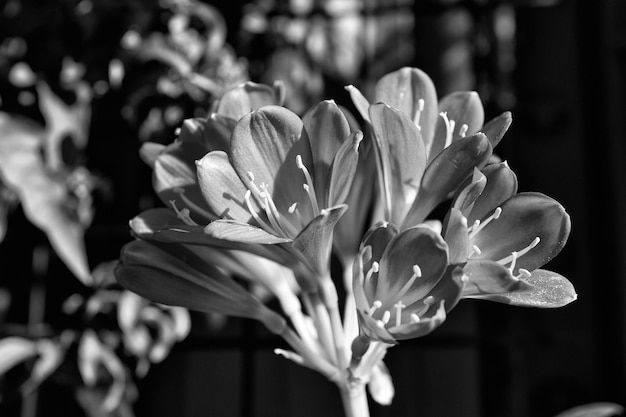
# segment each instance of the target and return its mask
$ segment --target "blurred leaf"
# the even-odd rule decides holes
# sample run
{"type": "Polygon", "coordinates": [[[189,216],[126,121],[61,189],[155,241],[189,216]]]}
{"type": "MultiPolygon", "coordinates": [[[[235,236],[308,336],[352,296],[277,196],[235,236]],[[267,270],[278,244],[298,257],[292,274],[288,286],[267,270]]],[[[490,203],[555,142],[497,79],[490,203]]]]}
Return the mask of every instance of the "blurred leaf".
{"type": "Polygon", "coordinates": [[[625,409],[621,406],[613,403],[604,403],[601,402],[597,403],[592,403],[579,406],[569,409],[554,417],[607,417],[621,415],[625,409]]]}

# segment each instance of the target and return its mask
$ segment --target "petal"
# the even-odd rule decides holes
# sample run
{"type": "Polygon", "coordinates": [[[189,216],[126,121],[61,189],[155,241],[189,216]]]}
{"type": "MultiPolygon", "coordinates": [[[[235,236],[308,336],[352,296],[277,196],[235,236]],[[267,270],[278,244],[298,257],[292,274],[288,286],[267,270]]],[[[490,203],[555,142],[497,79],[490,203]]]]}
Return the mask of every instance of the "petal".
{"type": "Polygon", "coordinates": [[[376,86],[375,102],[383,102],[399,110],[420,127],[425,149],[429,152],[438,115],[436,89],[429,76],[420,69],[405,67],[385,75],[378,82],[376,86]],[[424,108],[417,119],[420,99],[424,100],[424,108]]]}
{"type": "MultiPolygon", "coordinates": [[[[359,159],[359,146],[363,138],[362,132],[358,131],[352,134],[341,146],[334,157],[330,169],[330,175],[326,189],[328,190],[328,202],[323,206],[332,206],[344,203],[348,196],[356,173],[359,159]]],[[[319,172],[319,168],[316,164],[316,173],[319,172]]]]}
{"type": "Polygon", "coordinates": [[[321,276],[327,275],[330,261],[330,254],[332,246],[333,228],[348,208],[344,204],[324,210],[307,225],[293,241],[293,247],[304,256],[311,268],[321,276]]]}
{"type": "MultiPolygon", "coordinates": [[[[283,251],[279,251],[273,250],[271,245],[262,244],[220,239],[205,233],[205,226],[192,226],[180,225],[158,231],[149,237],[149,240],[157,242],[182,244],[191,245],[207,245],[219,248],[244,251],[294,268],[298,265],[291,255],[283,251]]],[[[146,240],[146,234],[141,237],[146,240]]]]}
{"type": "Polygon", "coordinates": [[[568,238],[571,226],[569,216],[558,202],[540,193],[523,193],[510,198],[501,206],[502,212],[499,218],[490,222],[472,238],[472,243],[478,246],[482,252],[479,258],[497,261],[509,257],[513,251],[519,252],[529,245],[538,237],[540,241],[538,245],[517,259],[515,269],[522,268],[532,271],[546,263],[560,252],[568,238]]]}
{"type": "Polygon", "coordinates": [[[327,207],[326,200],[328,196],[324,193],[330,171],[330,167],[338,150],[350,134],[350,127],[346,118],[334,101],[330,100],[326,100],[321,102],[306,113],[303,118],[303,125],[311,147],[313,164],[315,168],[314,177],[314,182],[316,186],[317,197],[322,207],[327,207]]]}
{"type": "Polygon", "coordinates": [[[383,165],[383,173],[385,180],[385,184],[389,189],[392,209],[390,221],[398,222],[404,217],[416,195],[426,166],[426,153],[420,132],[414,123],[399,111],[385,104],[380,103],[370,106],[369,111],[371,122],[376,139],[375,143],[379,145],[381,161],[383,165]]]}
{"type": "Polygon", "coordinates": [[[365,121],[369,121],[369,114],[368,110],[370,105],[369,101],[364,97],[360,90],[355,87],[351,85],[344,87],[348,92],[355,107],[363,119],[365,121]]]}
{"type": "Polygon", "coordinates": [[[444,239],[448,245],[449,253],[449,264],[456,265],[465,263],[470,252],[470,242],[468,232],[468,221],[458,209],[452,208],[446,220],[444,239]]]}
{"type": "Polygon", "coordinates": [[[485,135],[479,133],[472,136],[461,139],[454,142],[440,153],[427,167],[423,177],[417,197],[405,219],[402,228],[418,224],[423,221],[433,209],[453,192],[472,174],[474,167],[481,167],[487,162],[492,153],[491,145],[485,135]]]}
{"type": "Polygon", "coordinates": [[[177,225],[181,225],[182,222],[173,211],[165,208],[149,209],[141,213],[132,219],[129,224],[134,235],[140,238],[148,238],[150,237],[160,230],[177,225]]]}
{"type": "MultiPolygon", "coordinates": [[[[334,234],[333,243],[335,249],[342,262],[346,265],[350,264],[359,249],[359,244],[364,230],[368,229],[372,217],[371,213],[373,200],[376,187],[372,185],[376,180],[375,164],[373,152],[368,152],[367,142],[361,142],[359,148],[359,158],[355,174],[348,195],[344,202],[348,205],[349,209],[336,225],[334,234]]],[[[333,195],[337,194],[332,186],[329,192],[333,195]]],[[[339,199],[338,196],[332,199],[339,199]]]]}
{"type": "Polygon", "coordinates": [[[577,295],[573,286],[566,278],[554,272],[541,269],[538,269],[533,271],[529,278],[524,278],[525,285],[522,289],[511,292],[498,294],[477,296],[471,297],[481,299],[526,307],[551,308],[561,307],[570,303],[577,299],[577,295]]]}
{"type": "MultiPolygon", "coordinates": [[[[445,112],[449,121],[454,121],[455,125],[452,131],[452,141],[478,132],[483,125],[484,119],[484,111],[482,103],[478,94],[473,91],[458,91],[447,95],[440,100],[438,109],[440,113],[445,112]],[[463,125],[467,125],[466,133],[462,136],[460,131],[463,125]]],[[[443,117],[438,117],[433,144],[429,154],[431,160],[443,150],[446,144],[447,128],[443,117]]]]}
{"type": "Polygon", "coordinates": [[[416,226],[401,232],[390,241],[381,258],[375,297],[383,303],[381,310],[389,309],[395,303],[400,300],[408,305],[424,297],[436,284],[440,280],[448,265],[448,246],[440,235],[427,226],[416,226]],[[405,294],[398,294],[413,276],[415,264],[421,269],[421,274],[410,286],[405,294]]]}
{"type": "Polygon", "coordinates": [[[153,186],[155,191],[164,203],[169,206],[174,202],[178,209],[189,208],[193,218],[197,221],[206,223],[210,219],[215,218],[215,214],[209,210],[198,186],[198,181],[196,171],[195,160],[204,156],[206,152],[201,146],[190,143],[176,142],[167,147],[155,161],[153,172],[153,186]]]}
{"type": "Polygon", "coordinates": [[[498,163],[486,166],[482,170],[486,178],[486,184],[483,191],[473,204],[471,213],[467,214],[469,224],[473,224],[475,220],[480,219],[489,214],[498,206],[508,199],[512,197],[517,193],[518,185],[518,181],[516,175],[509,167],[507,162],[498,163]]]}
{"type": "Polygon", "coordinates": [[[382,405],[391,405],[395,392],[393,382],[389,370],[381,359],[372,369],[370,382],[368,384],[368,388],[370,395],[375,402],[382,405]]]}
{"type": "MultiPolygon", "coordinates": [[[[370,248],[368,259],[363,259],[363,272],[366,273],[371,269],[374,262],[380,263],[383,255],[390,241],[397,235],[399,231],[397,226],[391,223],[385,222],[378,222],[365,234],[361,243],[361,252],[368,247],[370,248]]],[[[378,274],[374,273],[367,282],[363,284],[365,293],[369,300],[373,301],[376,291],[376,287],[378,278],[378,274]]]]}
{"type": "MultiPolygon", "coordinates": [[[[200,160],[196,162],[197,172],[197,177],[202,194],[208,205],[220,218],[232,219],[244,222],[250,221],[251,215],[244,201],[244,199],[247,189],[235,171],[230,162],[227,155],[221,151],[214,151],[209,153],[200,160]]],[[[255,199],[251,199],[254,209],[258,210],[255,199]]]]}
{"type": "Polygon", "coordinates": [[[472,177],[466,181],[467,185],[461,187],[459,192],[454,199],[452,206],[457,209],[466,217],[468,217],[477,199],[483,192],[487,184],[487,177],[479,170],[475,167],[472,177]]]}
{"type": "Polygon", "coordinates": [[[258,109],[263,106],[277,104],[279,99],[274,88],[264,84],[260,84],[252,82],[246,82],[233,87],[226,91],[220,99],[215,109],[216,113],[230,118],[236,121],[251,112],[258,109]]]}
{"type": "Polygon", "coordinates": [[[513,277],[510,270],[506,267],[492,261],[486,260],[469,260],[463,269],[468,278],[463,291],[463,297],[467,297],[488,294],[497,294],[515,291],[526,286],[524,282],[513,277]]]}
{"type": "Polygon", "coordinates": [[[217,114],[213,114],[206,118],[200,118],[186,119],[180,128],[180,132],[177,139],[182,142],[195,144],[203,148],[205,153],[210,151],[219,150],[225,151],[229,150],[230,136],[236,122],[231,119],[217,114]]]}
{"type": "Polygon", "coordinates": [[[507,111],[495,118],[486,123],[480,131],[487,136],[491,143],[493,148],[495,148],[509,128],[512,122],[512,113],[507,111]]]}
{"type": "Polygon", "coordinates": [[[139,152],[141,158],[146,164],[152,168],[154,168],[154,165],[159,155],[165,150],[166,146],[158,143],[150,142],[145,142],[141,147],[139,152]]]}
{"type": "Polygon", "coordinates": [[[231,162],[235,170],[244,183],[256,195],[254,188],[266,183],[279,212],[285,213],[292,204],[297,202],[301,214],[310,213],[310,205],[308,201],[308,197],[302,188],[305,181],[303,174],[296,164],[296,156],[301,156],[303,163],[314,176],[310,146],[307,137],[301,137],[303,125],[299,117],[294,113],[284,108],[276,106],[267,106],[242,118],[235,127],[231,140],[231,162]],[[251,182],[251,173],[254,178],[255,186],[251,182]]]}
{"type": "Polygon", "coordinates": [[[208,235],[215,238],[236,242],[267,244],[273,244],[291,242],[291,240],[273,235],[258,227],[245,223],[229,220],[217,220],[209,224],[204,228],[204,232],[208,235]]]}
{"type": "Polygon", "coordinates": [[[391,335],[397,340],[403,340],[416,338],[428,335],[430,333],[438,327],[443,324],[446,318],[445,302],[441,302],[435,311],[435,314],[416,323],[409,323],[394,327],[390,329],[391,335]]]}

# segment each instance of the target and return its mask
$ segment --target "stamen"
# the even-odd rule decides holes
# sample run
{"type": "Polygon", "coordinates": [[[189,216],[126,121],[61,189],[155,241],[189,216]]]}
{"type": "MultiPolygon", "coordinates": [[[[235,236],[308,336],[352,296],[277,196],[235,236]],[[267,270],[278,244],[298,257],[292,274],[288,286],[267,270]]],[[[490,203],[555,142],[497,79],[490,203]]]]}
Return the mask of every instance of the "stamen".
{"type": "Polygon", "coordinates": [[[466,136],[468,129],[469,128],[467,124],[462,124],[459,130],[459,136],[462,138],[466,136]]]}
{"type": "Polygon", "coordinates": [[[421,310],[414,314],[421,316],[426,313],[435,302],[435,298],[432,296],[428,296],[422,300],[424,306],[421,310]]]}
{"type": "Polygon", "coordinates": [[[396,295],[396,299],[397,297],[399,299],[403,297],[413,284],[418,277],[419,279],[422,275],[422,271],[418,265],[413,265],[413,274],[396,295]]]}
{"type": "Polygon", "coordinates": [[[307,193],[309,197],[313,210],[315,217],[320,213],[318,204],[315,193],[315,190],[311,176],[307,168],[303,163],[301,155],[296,155],[296,164],[298,168],[302,171],[304,175],[306,180],[306,184],[303,184],[303,188],[307,193]]]}
{"type": "Polygon", "coordinates": [[[468,228],[468,232],[472,232],[478,228],[481,222],[479,221],[481,220],[475,220],[473,224],[468,228]]]}
{"type": "Polygon", "coordinates": [[[265,204],[264,208],[269,221],[277,232],[281,232],[287,238],[287,234],[281,224],[280,218],[280,214],[277,209],[266,184],[262,183],[260,186],[261,191],[260,197],[264,200],[265,204]]]}
{"type": "Polygon", "coordinates": [[[288,212],[291,214],[295,214],[297,221],[298,219],[298,224],[303,228],[306,224],[303,220],[300,212],[298,208],[298,202],[294,203],[288,208],[288,212]]]}
{"type": "Polygon", "coordinates": [[[257,201],[261,207],[261,208],[265,209],[264,205],[264,201],[260,198],[261,191],[257,186],[254,181],[255,181],[255,177],[253,173],[249,170],[246,174],[246,175],[250,182],[249,181],[248,187],[254,194],[254,196],[257,201]]]}
{"type": "Polygon", "coordinates": [[[400,326],[401,324],[401,315],[402,309],[406,307],[400,299],[394,306],[394,307],[396,310],[396,315],[395,326],[400,326]]]}
{"type": "Polygon", "coordinates": [[[196,204],[185,195],[185,190],[179,187],[174,189],[174,192],[180,196],[180,197],[187,206],[193,209],[194,212],[198,213],[209,220],[216,220],[217,217],[196,204]]]}
{"type": "Polygon", "coordinates": [[[170,203],[178,218],[186,224],[189,225],[193,226],[197,226],[198,224],[190,217],[190,213],[189,209],[185,208],[181,210],[178,209],[176,205],[176,201],[174,200],[169,200],[170,203]]]}
{"type": "Polygon", "coordinates": [[[385,325],[389,322],[391,315],[390,310],[389,312],[388,310],[384,312],[382,317],[381,320],[385,325]]]}
{"type": "Polygon", "coordinates": [[[477,219],[470,229],[470,239],[472,238],[493,220],[498,220],[502,213],[501,207],[497,207],[494,211],[493,214],[486,219],[482,222],[477,219]]]}
{"type": "Polygon", "coordinates": [[[442,117],[444,121],[446,129],[446,136],[445,140],[444,149],[450,146],[452,142],[452,136],[454,129],[455,125],[455,121],[453,120],[449,120],[447,116],[447,112],[442,112],[438,114],[442,117]]]}
{"type": "Polygon", "coordinates": [[[374,273],[378,273],[379,269],[379,263],[375,261],[374,261],[371,266],[371,267],[367,273],[365,279],[364,285],[370,285],[371,278],[374,273]]]}
{"type": "Polygon", "coordinates": [[[480,248],[476,245],[474,245],[472,246],[472,250],[470,253],[468,257],[469,258],[475,255],[478,256],[480,256],[482,252],[480,248]]]}
{"type": "Polygon", "coordinates": [[[530,278],[531,274],[532,273],[528,270],[523,268],[519,268],[518,272],[520,273],[514,277],[519,280],[519,279],[524,278],[530,278]]]}
{"type": "Polygon", "coordinates": [[[375,311],[382,306],[382,302],[379,300],[375,300],[370,308],[370,309],[368,312],[368,313],[371,317],[375,311]]]}
{"type": "Polygon", "coordinates": [[[247,190],[245,195],[244,200],[248,209],[248,210],[254,219],[263,229],[269,233],[274,234],[274,230],[264,221],[260,217],[252,205],[251,198],[251,191],[247,190]]]}
{"type": "Polygon", "coordinates": [[[540,242],[540,238],[536,237],[528,246],[523,249],[519,251],[514,251],[508,256],[498,261],[499,264],[504,265],[511,263],[511,265],[509,268],[510,271],[513,272],[517,259],[524,255],[537,246],[540,242]]]}
{"type": "Polygon", "coordinates": [[[421,131],[420,121],[422,112],[423,112],[425,104],[424,99],[420,98],[418,101],[418,107],[416,111],[415,112],[414,118],[413,120],[419,131],[420,129],[421,131]]]}

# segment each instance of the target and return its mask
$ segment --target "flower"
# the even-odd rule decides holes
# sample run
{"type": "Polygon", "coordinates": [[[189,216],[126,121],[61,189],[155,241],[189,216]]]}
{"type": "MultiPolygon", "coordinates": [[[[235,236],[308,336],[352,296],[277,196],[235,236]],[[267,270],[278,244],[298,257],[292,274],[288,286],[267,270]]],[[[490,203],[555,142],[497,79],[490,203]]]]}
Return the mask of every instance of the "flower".
{"type": "Polygon", "coordinates": [[[153,187],[157,194],[166,205],[172,207],[179,217],[182,223],[204,225],[217,217],[206,204],[198,185],[195,162],[209,152],[216,150],[226,150],[230,148],[230,136],[238,119],[253,110],[264,105],[281,103],[283,94],[281,84],[272,87],[261,84],[246,82],[231,88],[218,100],[214,103],[208,117],[187,119],[182,124],[175,142],[167,146],[155,143],[145,143],[140,150],[143,159],[153,168],[153,187]]]}
{"type": "Polygon", "coordinates": [[[476,171],[469,184],[460,191],[454,201],[444,234],[446,240],[455,254],[454,264],[463,264],[463,270],[468,278],[463,291],[463,297],[478,298],[524,306],[545,307],[559,307],[576,300],[576,294],[572,284],[563,276],[540,268],[559,253],[566,243],[571,227],[570,217],[557,201],[540,193],[517,193],[517,180],[507,162],[486,166],[482,172],[476,171]]]}
{"type": "Polygon", "coordinates": [[[370,129],[377,157],[379,183],[386,220],[406,228],[424,221],[432,209],[454,192],[471,173],[474,167],[482,167],[490,160],[493,148],[501,139],[511,122],[510,113],[504,113],[483,126],[484,112],[481,102],[476,92],[455,92],[444,97],[438,102],[434,86],[428,75],[416,68],[402,68],[381,78],[376,87],[375,104],[370,104],[354,86],[347,87],[356,107],[370,129]]]}
{"type": "Polygon", "coordinates": [[[268,308],[243,287],[213,264],[210,257],[203,258],[202,247],[194,248],[176,244],[156,244],[139,240],[127,244],[123,249],[119,265],[116,270],[117,279],[124,287],[146,298],[162,304],[186,307],[193,310],[219,313],[234,316],[251,318],[263,322],[270,331],[280,334],[287,325],[282,317],[268,308]]]}
{"type": "Polygon", "coordinates": [[[448,265],[448,246],[439,233],[425,225],[418,225],[399,232],[397,226],[383,222],[373,227],[363,239],[361,251],[354,268],[353,290],[359,317],[361,337],[394,345],[399,340],[420,337],[429,333],[445,321],[446,313],[454,307],[461,296],[463,281],[461,268],[448,265]]]}
{"type": "Polygon", "coordinates": [[[204,232],[211,236],[228,241],[276,245],[289,242],[286,248],[292,258],[294,254],[318,276],[327,275],[333,228],[347,207],[343,204],[355,173],[358,156],[358,146],[362,136],[360,132],[351,133],[345,116],[334,102],[326,101],[313,108],[302,120],[289,110],[278,106],[266,106],[243,117],[233,129],[230,152],[216,151],[210,152],[197,163],[198,178],[202,192],[209,206],[221,218],[208,224],[204,232]]]}

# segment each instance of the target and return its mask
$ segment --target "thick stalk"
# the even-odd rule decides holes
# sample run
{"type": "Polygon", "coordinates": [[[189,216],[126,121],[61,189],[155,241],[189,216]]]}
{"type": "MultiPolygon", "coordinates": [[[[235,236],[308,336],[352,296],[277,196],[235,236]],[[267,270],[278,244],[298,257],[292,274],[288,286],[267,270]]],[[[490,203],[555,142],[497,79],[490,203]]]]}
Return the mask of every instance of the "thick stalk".
{"type": "Polygon", "coordinates": [[[345,386],[340,386],[340,391],[346,417],[370,417],[368,402],[364,384],[351,389],[345,386]]]}

